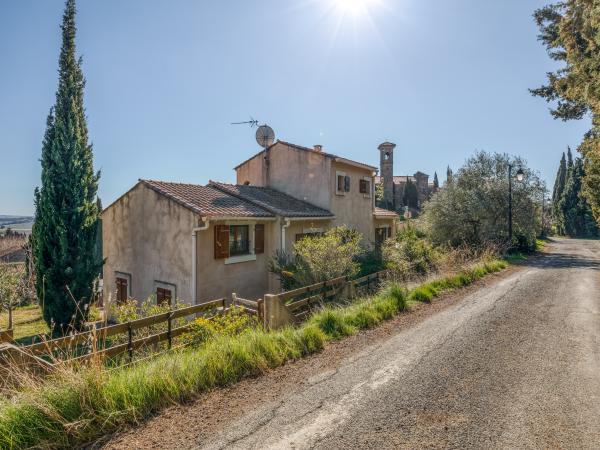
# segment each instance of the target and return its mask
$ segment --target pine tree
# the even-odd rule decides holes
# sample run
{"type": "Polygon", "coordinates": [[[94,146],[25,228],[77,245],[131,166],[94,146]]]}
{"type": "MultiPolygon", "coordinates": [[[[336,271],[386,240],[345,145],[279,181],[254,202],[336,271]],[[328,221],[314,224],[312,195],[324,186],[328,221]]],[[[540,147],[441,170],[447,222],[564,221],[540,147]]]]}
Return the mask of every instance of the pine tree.
{"type": "Polygon", "coordinates": [[[99,212],[96,197],[100,173],[94,173],[92,147],[88,142],[88,133],[83,100],[85,81],[81,68],[81,59],[76,59],[75,37],[76,33],[75,17],[76,11],[75,0],[67,0],[62,25],[62,46],[59,59],[59,79],[55,105],[48,115],[42,147],[41,163],[42,167],[41,188],[36,188],[35,195],[36,214],[32,238],[36,275],[36,289],[39,300],[43,307],[44,318],[55,334],[65,334],[73,328],[80,329],[87,318],[94,280],[98,277],[102,263],[96,252],[99,212]]]}
{"type": "Polygon", "coordinates": [[[434,172],[433,187],[434,191],[437,191],[439,188],[439,182],[437,174],[437,172],[434,172]]]}
{"type": "Polygon", "coordinates": [[[564,152],[563,152],[555,181],[553,192],[552,202],[554,219],[557,225],[559,235],[564,233],[562,226],[564,223],[564,219],[560,205],[560,201],[561,201],[566,182],[567,170],[567,165],[564,152]]]}
{"type": "Polygon", "coordinates": [[[559,205],[562,212],[562,227],[566,235],[573,237],[588,237],[597,235],[597,230],[591,208],[585,198],[581,195],[582,183],[585,174],[583,160],[577,159],[572,165],[568,175],[568,180],[561,199],[559,205]]]}

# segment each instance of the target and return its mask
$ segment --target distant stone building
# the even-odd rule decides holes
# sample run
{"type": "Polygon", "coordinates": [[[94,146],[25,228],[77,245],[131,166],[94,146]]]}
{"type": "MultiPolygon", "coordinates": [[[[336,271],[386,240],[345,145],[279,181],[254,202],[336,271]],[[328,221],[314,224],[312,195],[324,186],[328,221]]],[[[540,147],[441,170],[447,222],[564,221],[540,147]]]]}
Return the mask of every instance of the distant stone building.
{"type": "Polygon", "coordinates": [[[418,211],[424,202],[428,200],[436,189],[433,183],[429,183],[429,175],[419,171],[412,175],[406,175],[398,176],[393,174],[393,160],[395,144],[388,142],[384,142],[378,148],[380,152],[380,176],[375,177],[375,181],[376,185],[381,185],[383,193],[383,200],[379,202],[378,206],[391,210],[398,211],[405,210],[407,206],[412,211],[418,211]]]}

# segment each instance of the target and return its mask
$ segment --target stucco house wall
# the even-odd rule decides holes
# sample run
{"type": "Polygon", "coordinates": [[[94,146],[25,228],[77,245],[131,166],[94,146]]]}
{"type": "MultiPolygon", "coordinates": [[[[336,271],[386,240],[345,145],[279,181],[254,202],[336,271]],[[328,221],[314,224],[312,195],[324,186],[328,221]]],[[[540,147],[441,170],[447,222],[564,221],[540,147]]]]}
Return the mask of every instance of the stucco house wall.
{"type": "Polygon", "coordinates": [[[373,217],[374,199],[374,175],[372,171],[335,161],[332,165],[330,173],[329,192],[331,205],[330,209],[335,216],[333,223],[336,226],[346,225],[360,232],[366,242],[373,242],[375,237],[374,232],[374,221],[373,217]],[[338,173],[350,177],[350,188],[349,192],[338,193],[336,187],[338,173]],[[359,183],[361,179],[368,179],[370,182],[370,191],[368,195],[359,192],[359,183]]]}
{"type": "Polygon", "coordinates": [[[243,184],[248,181],[252,184],[260,186],[267,186],[325,209],[330,209],[330,198],[328,190],[331,164],[331,160],[315,152],[297,149],[282,142],[278,142],[268,150],[269,168],[264,170],[264,162],[265,152],[260,153],[236,168],[237,184],[243,184]],[[263,169],[266,173],[263,177],[263,169]]]}
{"type": "Polygon", "coordinates": [[[159,194],[140,183],[103,212],[103,250],[106,261],[104,268],[104,298],[115,297],[117,272],[130,275],[130,296],[142,302],[156,293],[156,284],[160,282],[175,285],[177,299],[189,303],[192,297],[191,283],[192,261],[192,244],[191,231],[194,227],[196,218],[194,213],[175,202],[159,194]]]}

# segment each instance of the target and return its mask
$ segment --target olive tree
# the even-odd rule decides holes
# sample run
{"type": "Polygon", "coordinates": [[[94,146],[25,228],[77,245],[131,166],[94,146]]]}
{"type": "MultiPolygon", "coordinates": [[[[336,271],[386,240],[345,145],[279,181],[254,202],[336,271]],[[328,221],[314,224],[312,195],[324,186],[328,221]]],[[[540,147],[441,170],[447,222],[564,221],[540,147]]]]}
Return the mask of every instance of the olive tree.
{"type": "Polygon", "coordinates": [[[425,205],[422,217],[424,226],[430,239],[437,244],[464,245],[476,246],[492,243],[506,243],[524,250],[533,249],[540,224],[539,213],[541,206],[539,199],[540,179],[521,158],[512,158],[505,154],[489,153],[481,151],[469,159],[453,176],[453,181],[432,196],[431,200],[425,205]],[[508,243],[509,173],[509,163],[513,166],[512,176],[513,234],[513,243],[508,243]],[[524,172],[524,181],[518,181],[514,175],[519,168],[524,172]]]}
{"type": "Polygon", "coordinates": [[[8,312],[8,324],[7,329],[13,329],[13,310],[20,304],[23,279],[23,270],[21,270],[19,266],[0,263],[0,312],[8,312]]]}

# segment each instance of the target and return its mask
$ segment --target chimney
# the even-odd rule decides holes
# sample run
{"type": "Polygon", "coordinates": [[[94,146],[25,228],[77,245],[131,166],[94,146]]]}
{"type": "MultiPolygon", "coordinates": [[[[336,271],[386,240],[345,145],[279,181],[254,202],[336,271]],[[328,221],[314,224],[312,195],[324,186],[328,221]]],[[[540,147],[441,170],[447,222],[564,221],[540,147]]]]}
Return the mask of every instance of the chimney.
{"type": "Polygon", "coordinates": [[[318,152],[322,152],[322,150],[323,146],[319,144],[315,145],[314,146],[314,150],[318,152]]]}

